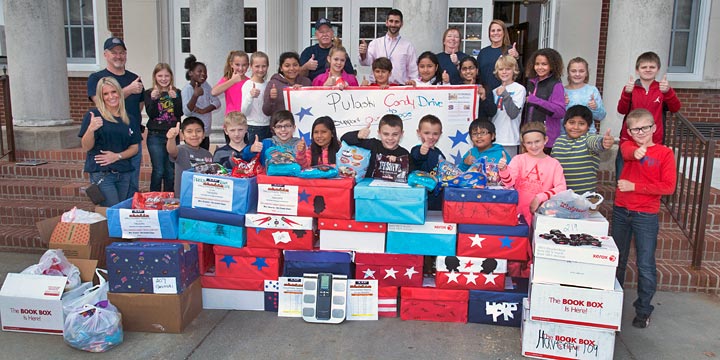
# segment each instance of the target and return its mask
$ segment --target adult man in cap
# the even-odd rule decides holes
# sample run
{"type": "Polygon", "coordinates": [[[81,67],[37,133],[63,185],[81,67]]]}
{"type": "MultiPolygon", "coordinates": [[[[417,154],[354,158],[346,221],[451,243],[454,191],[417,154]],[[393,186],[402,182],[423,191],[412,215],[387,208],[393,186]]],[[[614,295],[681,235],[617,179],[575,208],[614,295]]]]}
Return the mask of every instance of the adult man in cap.
{"type": "MultiPolygon", "coordinates": [[[[315,23],[315,36],[318,42],[314,45],[308,47],[303,50],[300,58],[301,70],[301,74],[308,77],[312,80],[319,75],[325,73],[327,66],[327,59],[329,52],[333,45],[334,33],[331,22],[325,18],[320,18],[315,23]]],[[[344,69],[347,74],[355,74],[353,66],[349,57],[347,57],[344,69]]]]}
{"type": "Polygon", "coordinates": [[[374,60],[381,57],[386,57],[392,62],[392,70],[390,80],[390,84],[405,84],[410,80],[416,80],[418,76],[417,58],[415,49],[410,41],[400,36],[399,32],[403,24],[403,16],[401,11],[397,9],[391,9],[388,13],[386,20],[386,25],[387,31],[385,36],[373,40],[368,44],[363,40],[359,47],[359,52],[360,64],[367,66],[371,66],[374,60]]]}
{"type": "MultiPolygon", "coordinates": [[[[104,43],[104,57],[107,63],[106,68],[90,75],[87,84],[87,90],[88,96],[94,103],[96,96],[96,90],[97,84],[102,77],[111,77],[115,78],[123,89],[123,94],[125,102],[125,108],[129,118],[131,131],[140,132],[144,130],[141,124],[142,119],[141,112],[143,104],[143,97],[144,87],[139,76],[125,69],[127,58],[127,49],[123,40],[117,37],[110,37],[104,43]]],[[[138,153],[131,158],[131,163],[135,169],[131,177],[130,184],[130,193],[133,194],[139,190],[139,178],[142,153],[142,143],[139,143],[138,153]]]]}

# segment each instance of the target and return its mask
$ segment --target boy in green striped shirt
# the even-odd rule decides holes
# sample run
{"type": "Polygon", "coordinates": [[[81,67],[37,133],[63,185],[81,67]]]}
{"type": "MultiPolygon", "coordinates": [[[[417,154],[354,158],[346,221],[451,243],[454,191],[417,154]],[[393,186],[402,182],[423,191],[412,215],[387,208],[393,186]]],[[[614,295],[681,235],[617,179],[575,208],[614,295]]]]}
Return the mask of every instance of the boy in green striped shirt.
{"type": "Polygon", "coordinates": [[[599,154],[613,145],[614,139],[610,134],[609,128],[604,135],[587,134],[593,117],[590,109],[582,105],[576,105],[569,108],[566,112],[563,123],[566,132],[557,139],[553,147],[551,155],[559,161],[563,169],[568,189],[572,189],[575,193],[580,194],[590,191],[595,191],[597,186],[597,174],[599,166],[599,154]]]}

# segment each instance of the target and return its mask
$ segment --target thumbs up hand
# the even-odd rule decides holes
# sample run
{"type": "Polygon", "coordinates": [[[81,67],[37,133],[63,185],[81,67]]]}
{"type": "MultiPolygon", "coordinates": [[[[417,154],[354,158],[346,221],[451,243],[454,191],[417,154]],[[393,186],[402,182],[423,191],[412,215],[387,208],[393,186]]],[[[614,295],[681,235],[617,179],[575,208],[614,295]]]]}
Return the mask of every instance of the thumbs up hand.
{"type": "Polygon", "coordinates": [[[614,143],[614,138],[611,134],[611,129],[607,129],[607,130],[603,137],[602,144],[603,148],[606,149],[610,149],[614,143]]]}
{"type": "Polygon", "coordinates": [[[450,55],[450,59],[453,64],[457,66],[459,60],[455,50],[453,49],[450,55]]]}
{"type": "Polygon", "coordinates": [[[565,93],[564,97],[565,103],[566,108],[567,106],[568,105],[570,101],[569,97],[567,93],[565,93]]]}
{"type": "Polygon", "coordinates": [[[634,151],[634,158],[637,160],[641,160],[646,155],[647,151],[647,147],[645,144],[634,151]]]}
{"type": "Polygon", "coordinates": [[[443,84],[450,84],[450,80],[449,75],[445,69],[442,74],[442,80],[443,84]]]}
{"type": "Polygon", "coordinates": [[[263,144],[259,139],[258,135],[255,135],[255,139],[252,145],[251,146],[251,152],[256,153],[261,152],[263,148],[263,144]]]}
{"type": "Polygon", "coordinates": [[[299,154],[304,153],[306,150],[306,144],[304,140],[302,140],[298,142],[296,146],[296,153],[299,154]]]}
{"type": "Polygon", "coordinates": [[[315,58],[313,53],[310,58],[305,64],[306,69],[310,71],[313,71],[317,69],[318,65],[318,62],[315,58]]]}
{"type": "Polygon", "coordinates": [[[251,91],[250,89],[250,93],[251,97],[256,98],[260,95],[260,90],[256,88],[256,85],[254,81],[253,80],[251,91]]]}
{"type": "Polygon", "coordinates": [[[180,122],[177,122],[176,126],[174,128],[170,128],[168,131],[166,135],[167,139],[171,140],[175,141],[174,140],[178,135],[180,132],[180,126],[181,126],[180,122]]]}
{"type": "Polygon", "coordinates": [[[270,90],[270,99],[274,100],[277,99],[278,95],[278,91],[274,82],[273,82],[272,86],[270,90]]]}
{"type": "Polygon", "coordinates": [[[156,100],[160,97],[160,92],[156,85],[154,86],[151,92],[151,99],[156,100]]]}
{"type": "Polygon", "coordinates": [[[429,151],[432,146],[429,141],[423,141],[419,151],[422,156],[427,155],[429,151]]]}
{"type": "Polygon", "coordinates": [[[363,76],[362,83],[361,81],[361,86],[369,86],[370,84],[366,77],[367,76],[363,76]]]}
{"type": "Polygon", "coordinates": [[[516,44],[518,43],[514,42],[512,48],[511,47],[508,51],[508,55],[509,55],[517,59],[519,56],[519,52],[517,51],[516,44]]]}
{"type": "Polygon", "coordinates": [[[592,110],[596,110],[597,108],[597,104],[594,97],[594,93],[593,95],[592,93],[590,99],[588,103],[588,107],[592,110]]]}
{"type": "Polygon", "coordinates": [[[624,91],[627,93],[632,93],[635,83],[635,79],[631,76],[626,84],[624,88],[624,91]]]}
{"type": "Polygon", "coordinates": [[[372,124],[373,123],[368,123],[367,125],[360,130],[359,130],[358,134],[358,138],[361,139],[368,139],[370,134],[370,128],[372,124]]]}
{"type": "Polygon", "coordinates": [[[364,39],[362,40],[361,41],[359,47],[359,53],[362,58],[366,57],[368,45],[364,39]]]}
{"type": "Polygon", "coordinates": [[[664,75],[659,85],[660,92],[664,94],[668,92],[670,88],[669,84],[667,80],[667,75],[664,75]]]}
{"type": "Polygon", "coordinates": [[[169,96],[174,99],[177,98],[177,93],[174,87],[171,87],[169,91],[168,92],[169,96]]]}
{"type": "Polygon", "coordinates": [[[90,123],[88,127],[88,130],[93,132],[99,129],[103,126],[103,121],[102,117],[98,116],[91,112],[91,116],[90,123]]]}
{"type": "Polygon", "coordinates": [[[503,152],[501,158],[498,163],[497,166],[498,166],[498,170],[502,171],[506,169],[507,167],[507,158],[505,152],[503,152]]]}

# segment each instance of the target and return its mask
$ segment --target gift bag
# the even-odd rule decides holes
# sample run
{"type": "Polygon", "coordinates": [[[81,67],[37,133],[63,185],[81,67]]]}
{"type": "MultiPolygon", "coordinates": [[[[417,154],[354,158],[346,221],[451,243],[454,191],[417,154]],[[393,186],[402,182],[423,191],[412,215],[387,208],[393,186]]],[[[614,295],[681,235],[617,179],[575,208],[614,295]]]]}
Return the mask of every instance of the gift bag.
{"type": "Polygon", "coordinates": [[[587,192],[580,196],[569,189],[555,195],[543,203],[537,211],[541,214],[560,218],[573,219],[580,219],[589,217],[590,211],[595,209],[604,199],[601,195],[593,192],[587,192]]]}
{"type": "Polygon", "coordinates": [[[70,346],[77,349],[90,352],[104,352],[122,343],[123,341],[123,335],[121,315],[117,309],[106,300],[93,305],[87,304],[81,308],[76,309],[69,313],[66,317],[64,325],[63,334],[64,341],[70,346]]]}
{"type": "Polygon", "coordinates": [[[72,312],[83,308],[84,305],[92,305],[109,300],[107,296],[109,289],[109,285],[105,279],[108,270],[96,269],[96,273],[99,280],[99,284],[90,287],[84,291],[79,296],[67,298],[63,295],[63,311],[66,317],[72,312]]]}

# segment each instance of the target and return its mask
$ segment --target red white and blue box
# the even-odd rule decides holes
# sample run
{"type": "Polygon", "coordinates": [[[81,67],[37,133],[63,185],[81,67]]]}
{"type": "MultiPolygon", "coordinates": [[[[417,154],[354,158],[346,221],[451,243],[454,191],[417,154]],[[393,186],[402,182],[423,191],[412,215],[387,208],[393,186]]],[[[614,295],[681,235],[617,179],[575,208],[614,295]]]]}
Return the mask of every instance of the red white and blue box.
{"type": "Polygon", "coordinates": [[[234,226],[220,223],[191,219],[181,218],[179,220],[179,239],[188,240],[218,245],[222,245],[236,247],[241,247],[245,246],[246,240],[246,231],[245,227],[239,226],[234,226]]]}
{"type": "Polygon", "coordinates": [[[407,184],[390,182],[374,179],[363,179],[354,187],[355,209],[355,220],[359,221],[421,225],[425,223],[425,218],[427,211],[427,191],[421,187],[411,187],[407,184]]]}
{"type": "Polygon", "coordinates": [[[297,250],[312,250],[315,242],[315,223],[313,218],[307,217],[280,215],[254,214],[246,214],[245,220],[245,224],[247,228],[247,247],[254,247],[297,250]]]}
{"type": "Polygon", "coordinates": [[[450,222],[462,224],[474,224],[497,225],[514,226],[518,224],[518,213],[517,209],[518,199],[518,194],[516,190],[499,189],[478,189],[452,188],[448,187],[443,190],[443,218],[446,222],[450,222]]]}
{"type": "Polygon", "coordinates": [[[138,239],[138,241],[147,242],[158,242],[171,243],[188,244],[192,244],[196,245],[198,250],[199,266],[199,271],[201,275],[211,271],[214,267],[215,262],[215,258],[213,250],[213,245],[204,243],[183,240],[161,239],[138,239]]]}
{"type": "Polygon", "coordinates": [[[513,226],[466,224],[458,224],[457,256],[479,257],[488,257],[524,261],[528,259],[530,242],[529,235],[529,227],[521,215],[518,225],[513,226]]]}
{"type": "Polygon", "coordinates": [[[438,256],[452,256],[456,254],[457,231],[457,224],[444,222],[439,211],[428,211],[426,223],[419,225],[413,225],[392,223],[388,224],[388,230],[386,244],[386,252],[396,254],[408,254],[438,256]]]}
{"type": "Polygon", "coordinates": [[[318,221],[319,237],[321,250],[346,250],[377,253],[383,253],[385,250],[385,240],[387,229],[387,224],[375,222],[361,222],[353,220],[319,218],[318,221]]]}
{"type": "Polygon", "coordinates": [[[111,207],[106,210],[108,233],[110,237],[129,239],[147,238],[164,239],[178,239],[178,210],[141,210],[131,209],[133,199],[129,198],[111,207]]]}
{"type": "Polygon", "coordinates": [[[257,176],[258,188],[258,212],[285,215],[332,218],[337,219],[353,219],[353,196],[354,178],[318,179],[311,179],[283,176],[270,176],[262,174],[257,176]],[[296,206],[277,208],[272,198],[273,192],[290,190],[292,194],[298,193],[296,206]]]}
{"type": "Polygon", "coordinates": [[[503,291],[505,286],[505,275],[507,271],[507,260],[501,259],[446,256],[438,256],[436,260],[436,287],[443,289],[493,290],[494,291],[503,291]]]}
{"type": "Polygon", "coordinates": [[[204,209],[236,214],[244,214],[255,211],[257,203],[257,180],[255,177],[245,178],[239,178],[228,176],[222,176],[196,173],[192,170],[187,170],[182,173],[182,179],[180,193],[180,205],[183,207],[204,209]]]}
{"type": "Polygon", "coordinates": [[[414,286],[418,287],[422,286],[423,274],[423,256],[419,255],[376,254],[374,253],[361,253],[359,252],[355,254],[355,279],[378,280],[379,287],[388,286],[414,286]]]}
{"type": "Polygon", "coordinates": [[[422,287],[401,287],[401,312],[400,316],[402,320],[414,320],[444,322],[452,322],[467,323],[469,294],[468,290],[452,290],[422,287]]]}
{"type": "Polygon", "coordinates": [[[229,225],[234,226],[244,226],[245,222],[245,214],[234,214],[198,208],[181,207],[178,208],[178,213],[180,218],[184,218],[229,225]]]}
{"type": "Polygon", "coordinates": [[[200,277],[202,286],[204,288],[232,290],[261,291],[263,290],[264,279],[255,279],[217,276],[216,273],[206,273],[200,277]]]}
{"type": "Polygon", "coordinates": [[[214,249],[215,255],[215,275],[218,277],[231,277],[261,280],[275,280],[279,277],[282,266],[282,255],[281,250],[277,249],[263,248],[239,248],[215,245],[214,249]]]}
{"type": "Polygon", "coordinates": [[[378,290],[378,317],[390,317],[395,318],[398,314],[398,286],[380,286],[378,290]]]}
{"type": "Polygon", "coordinates": [[[321,273],[330,273],[340,275],[345,275],[349,278],[353,278],[354,270],[351,252],[329,251],[300,251],[286,250],[284,253],[284,264],[283,277],[301,277],[306,273],[316,274],[321,273]]]}
{"type": "Polygon", "coordinates": [[[528,296],[528,279],[513,279],[515,281],[513,289],[507,289],[503,292],[476,290],[470,290],[469,301],[468,322],[513,327],[520,327],[522,322],[522,306],[523,298],[528,296]]]}
{"type": "Polygon", "coordinates": [[[165,243],[153,242],[133,242],[129,243],[115,242],[106,248],[109,288],[110,292],[123,293],[178,294],[182,293],[199,275],[199,266],[197,245],[191,244],[165,243]]]}

